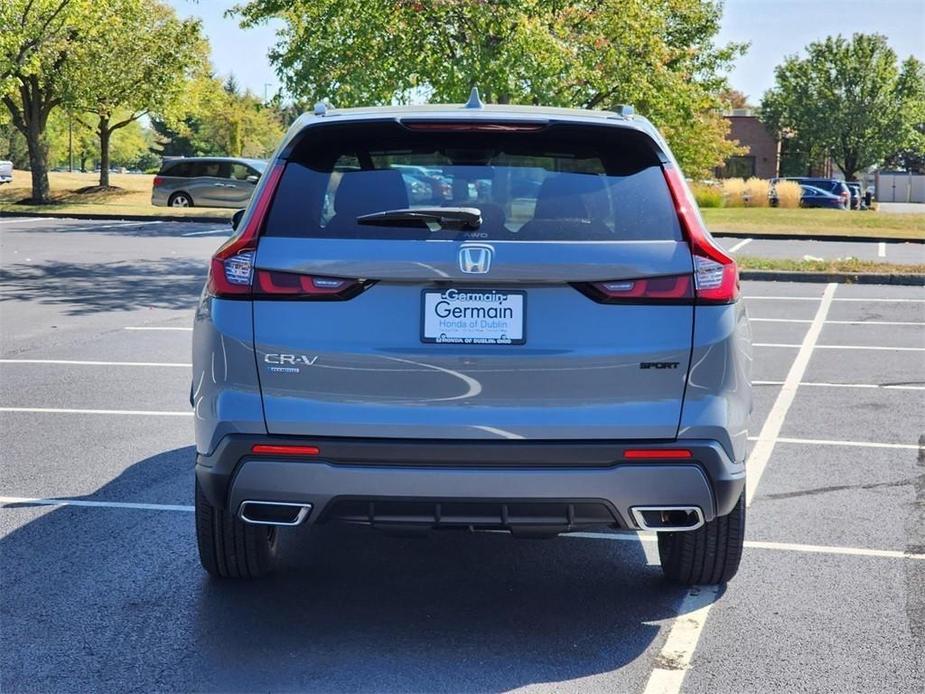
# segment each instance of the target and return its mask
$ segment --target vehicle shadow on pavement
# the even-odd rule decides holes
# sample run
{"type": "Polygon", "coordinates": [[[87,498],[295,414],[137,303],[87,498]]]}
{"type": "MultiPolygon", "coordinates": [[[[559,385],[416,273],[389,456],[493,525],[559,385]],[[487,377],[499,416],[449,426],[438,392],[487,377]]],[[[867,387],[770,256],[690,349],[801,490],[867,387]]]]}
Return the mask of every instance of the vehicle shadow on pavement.
{"type": "MultiPolygon", "coordinates": [[[[439,532],[416,538],[396,537],[365,529],[338,526],[298,529],[281,538],[281,564],[275,576],[250,583],[209,579],[197,564],[192,512],[74,507],[7,509],[0,510],[10,531],[0,542],[3,629],[2,688],[6,691],[145,690],[260,691],[432,691],[497,690],[599,675],[594,688],[641,689],[652,665],[643,655],[659,634],[657,621],[672,618],[683,591],[664,583],[658,566],[649,566],[639,543],[567,538],[528,540],[492,533],[439,532]]],[[[142,460],[85,500],[190,504],[192,499],[192,447],[170,451],[142,460]]]]}
{"type": "Polygon", "coordinates": [[[64,314],[74,316],[103,312],[144,308],[189,309],[195,306],[207,273],[207,263],[184,259],[161,258],[140,262],[73,263],[52,261],[34,265],[12,265],[0,270],[0,286],[3,290],[0,300],[32,301],[42,304],[64,306],[64,314]]]}

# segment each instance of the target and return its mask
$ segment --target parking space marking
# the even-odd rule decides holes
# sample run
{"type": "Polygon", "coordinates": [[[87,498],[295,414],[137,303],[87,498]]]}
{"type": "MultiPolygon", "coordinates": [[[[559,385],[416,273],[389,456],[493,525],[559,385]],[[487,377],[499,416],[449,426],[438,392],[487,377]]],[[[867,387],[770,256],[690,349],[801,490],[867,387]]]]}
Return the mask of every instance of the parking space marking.
{"type": "MultiPolygon", "coordinates": [[[[786,443],[812,445],[841,446],[854,447],[895,449],[912,450],[919,450],[919,445],[915,444],[908,444],[877,442],[838,440],[779,437],[776,440],[777,443],[786,443]]],[[[747,437],[751,441],[759,441],[759,437],[747,437]]]]}
{"type": "Polygon", "coordinates": [[[750,504],[783,425],[784,419],[795,398],[798,387],[802,381],[832,303],[838,284],[830,283],[825,288],[812,323],[799,347],[799,351],[790,368],[772,407],[760,431],[757,442],[747,461],[749,471],[746,488],[746,505],[750,504]]]}
{"type": "Polygon", "coordinates": [[[152,367],[182,368],[191,368],[191,363],[155,362],[139,362],[72,360],[38,359],[0,359],[0,364],[35,364],[58,365],[106,366],[152,367]]]}
{"type": "Polygon", "coordinates": [[[746,238],[728,249],[728,253],[734,253],[749,243],[754,239],[751,238],[746,238]]]}
{"type": "MultiPolygon", "coordinates": [[[[793,362],[757,437],[755,446],[746,460],[749,473],[747,477],[745,505],[750,506],[781,431],[787,413],[793,403],[833,301],[838,284],[829,282],[819,300],[819,305],[793,362]]],[[[677,615],[644,690],[644,694],[678,694],[689,666],[710,610],[719,594],[718,590],[695,587],[688,592],[679,606],[677,615]]]]}
{"type": "MultiPolygon", "coordinates": [[[[816,345],[815,349],[834,349],[857,350],[872,350],[911,351],[925,351],[925,347],[883,346],[855,345],[816,345]]],[[[801,348],[800,344],[776,343],[753,343],[752,347],[789,348],[801,348]]]]}
{"type": "MultiPolygon", "coordinates": [[[[812,545],[763,541],[753,541],[745,540],[744,547],[751,549],[812,553],[897,559],[925,560],[925,553],[912,553],[901,550],[883,550],[849,547],[812,545]]],[[[593,532],[578,532],[561,535],[566,538],[577,538],[619,541],[637,541],[644,544],[650,544],[657,543],[657,535],[653,533],[615,533],[593,532]]]]}
{"type": "Polygon", "coordinates": [[[711,607],[719,596],[720,587],[695,587],[686,594],[679,607],[679,613],[672,626],[662,650],[656,658],[656,667],[651,673],[644,690],[644,694],[674,694],[680,691],[685,676],[688,669],[711,607]]]}
{"type": "MultiPolygon", "coordinates": [[[[925,326],[925,322],[913,321],[873,321],[859,320],[855,321],[845,320],[826,320],[825,325],[848,325],[871,326],[925,326]]],[[[796,323],[803,323],[808,324],[813,321],[809,319],[769,318],[749,316],[749,321],[754,322],[796,323]]]]}
{"type": "Polygon", "coordinates": [[[885,242],[879,242],[878,245],[878,257],[882,257],[880,258],[886,257],[886,246],[885,242]]]}
{"type": "MultiPolygon", "coordinates": [[[[892,303],[925,303],[925,299],[897,298],[871,298],[849,297],[841,297],[834,300],[840,302],[869,302],[892,303]]],[[[819,301],[820,297],[804,296],[783,296],[761,295],[745,295],[746,301],[761,300],[800,301],[819,301]]]]}
{"type": "Polygon", "coordinates": [[[122,415],[129,416],[156,416],[189,417],[193,416],[193,411],[159,411],[92,409],[62,408],[20,407],[0,407],[0,412],[19,413],[76,414],[122,415]]]}
{"type": "Polygon", "coordinates": [[[195,232],[190,232],[181,234],[182,237],[193,237],[221,233],[230,235],[232,231],[229,226],[228,228],[223,227],[219,228],[195,232]]]}
{"type": "Polygon", "coordinates": [[[0,496],[0,506],[6,507],[14,505],[26,504],[50,506],[75,506],[105,508],[185,512],[194,512],[194,507],[186,505],[176,505],[118,502],[102,502],[73,499],[67,499],[0,496]]]}
{"type": "MultiPolygon", "coordinates": [[[[916,385],[894,384],[868,384],[846,383],[808,382],[801,382],[800,387],[820,387],[843,388],[885,389],[892,390],[925,390],[925,386],[916,385]]],[[[779,386],[783,385],[783,381],[752,381],[752,386],[779,386]]]]}
{"type": "Polygon", "coordinates": [[[53,218],[12,218],[10,219],[0,219],[0,224],[6,224],[29,223],[49,221],[53,218]]]}
{"type": "Polygon", "coordinates": [[[181,331],[190,332],[194,329],[191,327],[159,326],[128,326],[123,329],[131,331],[181,331]]]}

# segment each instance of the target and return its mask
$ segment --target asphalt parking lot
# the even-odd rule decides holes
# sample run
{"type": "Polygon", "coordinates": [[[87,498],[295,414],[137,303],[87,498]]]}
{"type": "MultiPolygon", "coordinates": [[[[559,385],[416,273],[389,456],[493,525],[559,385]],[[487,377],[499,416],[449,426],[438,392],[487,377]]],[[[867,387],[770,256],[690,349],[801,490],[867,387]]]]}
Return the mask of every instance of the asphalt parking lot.
{"type": "Polygon", "coordinates": [[[0,599],[2,614],[0,689],[7,692],[140,691],[454,691],[770,692],[923,692],[925,682],[925,289],[911,287],[745,282],[744,295],[753,320],[756,409],[752,420],[747,543],[741,571],[725,590],[675,588],[663,582],[652,538],[596,532],[542,541],[489,533],[402,538],[331,526],[288,536],[281,571],[267,580],[244,584],[209,580],[197,563],[192,512],[192,420],[188,402],[191,317],[210,253],[228,232],[222,225],[2,219],[0,223],[0,599]]]}

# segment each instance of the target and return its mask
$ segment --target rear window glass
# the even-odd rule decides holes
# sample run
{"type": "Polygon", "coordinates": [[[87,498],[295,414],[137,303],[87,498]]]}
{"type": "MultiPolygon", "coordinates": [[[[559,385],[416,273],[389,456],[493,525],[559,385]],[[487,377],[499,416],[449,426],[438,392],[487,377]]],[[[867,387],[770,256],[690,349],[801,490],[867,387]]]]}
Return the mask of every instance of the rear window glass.
{"type": "Polygon", "coordinates": [[[493,132],[442,132],[409,130],[397,124],[322,126],[307,132],[290,157],[272,204],[264,233],[269,236],[390,239],[475,238],[517,240],[680,240],[678,219],[659,162],[647,137],[638,132],[598,127],[553,126],[539,131],[493,132]],[[449,207],[477,208],[483,219],[478,229],[462,230],[391,221],[386,225],[358,224],[357,217],[397,209],[431,210],[449,207]]]}

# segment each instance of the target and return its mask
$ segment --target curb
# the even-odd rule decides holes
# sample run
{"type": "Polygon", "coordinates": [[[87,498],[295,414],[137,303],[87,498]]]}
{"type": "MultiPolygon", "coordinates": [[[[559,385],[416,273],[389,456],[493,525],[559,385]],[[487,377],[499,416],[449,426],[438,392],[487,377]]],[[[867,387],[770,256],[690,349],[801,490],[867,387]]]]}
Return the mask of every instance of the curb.
{"type": "Polygon", "coordinates": [[[211,216],[206,214],[193,216],[147,215],[127,214],[123,215],[98,213],[67,213],[50,211],[46,213],[34,212],[17,212],[3,209],[0,213],[0,218],[13,218],[17,217],[28,218],[68,219],[106,221],[129,221],[215,223],[226,223],[230,222],[230,216],[211,216]]]}
{"type": "Polygon", "coordinates": [[[810,235],[791,233],[744,232],[730,231],[710,232],[713,237],[748,238],[759,240],[798,240],[823,242],[827,241],[834,242],[854,242],[871,243],[878,242],[901,243],[925,243],[925,238],[915,238],[892,236],[860,236],[838,235],[810,235]]]}
{"type": "Polygon", "coordinates": [[[913,286],[925,286],[925,274],[862,273],[834,272],[829,273],[820,272],[775,271],[767,270],[740,270],[741,279],[748,280],[791,282],[830,283],[855,284],[871,284],[913,286]]]}

